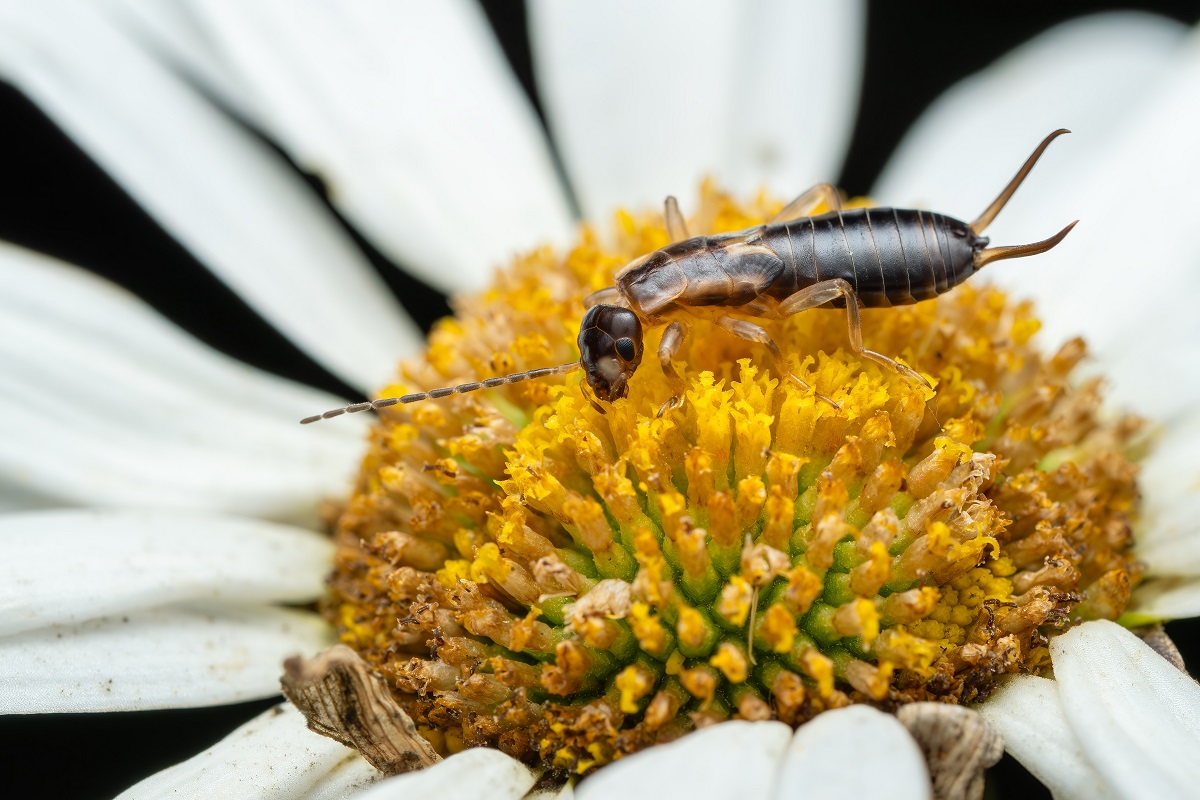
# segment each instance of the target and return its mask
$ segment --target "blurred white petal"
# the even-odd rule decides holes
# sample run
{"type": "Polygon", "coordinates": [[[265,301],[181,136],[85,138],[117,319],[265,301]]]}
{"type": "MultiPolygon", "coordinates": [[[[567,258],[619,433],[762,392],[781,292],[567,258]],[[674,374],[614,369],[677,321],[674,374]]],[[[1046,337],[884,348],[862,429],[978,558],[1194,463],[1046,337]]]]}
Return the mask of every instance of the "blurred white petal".
{"type": "Polygon", "coordinates": [[[604,220],[614,207],[659,206],[668,193],[682,197],[685,214],[701,176],[712,173],[725,188],[747,193],[764,184],[789,199],[815,183],[836,179],[858,103],[866,15],[862,2],[786,2],[782,0],[682,0],[650,4],[636,2],[576,3],[536,0],[529,5],[532,46],[545,112],[587,217],[604,220]]]}
{"type": "Polygon", "coordinates": [[[1138,531],[1138,556],[1149,563],[1153,575],[1200,575],[1200,562],[1196,561],[1195,547],[1200,540],[1200,460],[1196,457],[1200,449],[1200,413],[1190,409],[1182,418],[1177,418],[1162,429],[1146,459],[1142,462],[1139,480],[1145,494],[1138,531]],[[1187,561],[1176,561],[1180,554],[1188,555],[1187,561]]]}
{"type": "Polygon", "coordinates": [[[149,777],[122,793],[117,800],[153,800],[161,798],[206,800],[217,797],[236,797],[248,800],[282,800],[286,798],[330,799],[347,797],[381,777],[357,752],[307,729],[304,718],[294,707],[285,703],[266,712],[239,728],[214,746],[188,760],[149,777]]]}
{"type": "Polygon", "coordinates": [[[300,427],[297,419],[340,403],[334,397],[261,372],[198,344],[122,289],[77,268],[0,243],[0,374],[0,480],[13,494],[25,488],[31,494],[87,505],[199,509],[311,522],[323,497],[343,494],[361,453],[365,420],[346,420],[346,424],[300,427]]]}
{"type": "Polygon", "coordinates": [[[1200,616],[1200,576],[1189,578],[1156,578],[1149,580],[1135,590],[1126,613],[1132,617],[1136,623],[1175,619],[1183,619],[1200,616]]]}
{"type": "Polygon", "coordinates": [[[0,636],[52,625],[78,624],[94,618],[186,601],[209,600],[231,603],[309,603],[324,594],[324,579],[332,563],[333,547],[328,538],[306,530],[258,521],[171,512],[122,512],[82,510],[0,515],[0,636]]]}
{"type": "Polygon", "coordinates": [[[54,499],[33,491],[25,487],[9,484],[0,479],[0,514],[6,514],[55,508],[60,505],[54,499]]]}
{"type": "Polygon", "coordinates": [[[464,751],[426,769],[389,778],[358,796],[362,800],[475,800],[480,797],[489,800],[519,800],[534,784],[536,776],[528,767],[499,751],[485,748],[475,748],[464,751]]]}
{"type": "Polygon", "coordinates": [[[769,797],[776,786],[780,762],[792,734],[791,728],[779,722],[751,722],[735,720],[711,726],[687,735],[673,743],[649,749],[621,759],[603,768],[580,783],[574,791],[578,800],[642,800],[723,800],[734,797],[769,797]]]}
{"type": "Polygon", "coordinates": [[[997,244],[1015,243],[1044,238],[1061,218],[1064,223],[1074,218],[1068,206],[1046,219],[1021,213],[1045,193],[1062,191],[1064,183],[1077,182],[1080,174],[1103,163],[1094,161],[1097,149],[1114,140],[1173,68],[1187,35],[1187,26],[1161,17],[1127,11],[1089,16],[1056,26],[1007,54],[982,71],[965,79],[940,96],[911,128],[875,185],[872,198],[883,204],[934,209],[968,221],[978,215],[1003,188],[1038,141],[1056,128],[1067,127],[1074,133],[1054,144],[988,232],[997,244]],[[1018,215],[1025,216],[1020,227],[1011,224],[1018,215]]]}
{"type": "Polygon", "coordinates": [[[1200,782],[1200,684],[1162,658],[1134,634],[1110,621],[1097,621],[1082,624],[1051,640],[1050,645],[1056,680],[1067,720],[1097,771],[1124,797],[1184,797],[1193,795],[1200,782]]]}
{"type": "Polygon", "coordinates": [[[163,61],[176,66],[211,94],[247,120],[256,123],[257,112],[249,101],[244,83],[228,63],[222,59],[189,7],[182,2],[157,0],[101,0],[94,4],[115,22],[130,31],[163,61]]]}
{"type": "Polygon", "coordinates": [[[70,626],[53,626],[0,639],[0,713],[102,712],[219,705],[278,695],[280,666],[285,658],[298,653],[311,654],[329,645],[330,630],[321,618],[313,613],[271,608],[232,607],[207,604],[138,611],[70,626]]]}
{"type": "Polygon", "coordinates": [[[1200,214],[1200,195],[1195,191],[1194,176],[1200,173],[1200,103],[1200,32],[1181,37],[1177,24],[1143,16],[1097,17],[1082,27],[1058,27],[972,82],[920,124],[911,144],[895,162],[896,177],[880,181],[880,202],[907,204],[917,200],[953,214],[974,217],[1001,188],[1042,135],[1063,124],[1077,131],[1056,144],[989,232],[995,244],[1014,244],[1043,239],[1077,216],[1082,222],[1060,247],[1038,257],[1007,261],[987,269],[991,280],[1037,301],[1047,347],[1081,333],[1097,360],[1088,366],[1111,377],[1113,403],[1164,421],[1194,406],[1200,395],[1200,349],[1188,345],[1200,339],[1200,318],[1191,307],[1200,289],[1200,255],[1186,234],[1200,214]],[[1025,108],[1041,108],[1038,133],[1021,128],[994,140],[984,132],[1030,118],[1025,108]],[[1013,97],[1007,105],[997,106],[996,95],[1013,97]],[[954,187],[974,198],[959,202],[954,187]]]}
{"type": "Polygon", "coordinates": [[[508,67],[480,9],[470,0],[440,0],[436,2],[377,0],[335,5],[315,0],[270,0],[252,3],[193,0],[189,5],[206,25],[212,41],[246,83],[266,128],[299,162],[326,180],[333,202],[386,253],[444,291],[478,287],[515,252],[552,241],[566,243],[571,227],[567,208],[539,122],[508,67]]]}
{"type": "Polygon", "coordinates": [[[1151,544],[1137,547],[1137,556],[1150,565],[1150,572],[1155,575],[1168,575],[1200,577],[1200,536],[1196,535],[1197,531],[1193,531],[1191,535],[1177,537],[1162,541],[1153,540],[1151,544]]]}
{"type": "Polygon", "coordinates": [[[837,800],[850,797],[887,797],[893,800],[919,800],[931,798],[932,790],[924,756],[908,731],[895,717],[864,705],[856,705],[822,713],[798,729],[786,752],[775,797],[779,800],[802,797],[806,800],[837,800]]]}
{"type": "Polygon", "coordinates": [[[365,390],[387,380],[398,357],[416,351],[420,336],[359,250],[282,158],[252,136],[85,3],[57,0],[34,3],[6,0],[0,4],[0,74],[29,96],[125,189],[172,234],[271,323],[336,375],[365,390]]]}
{"type": "Polygon", "coordinates": [[[1054,793],[1056,800],[1106,800],[1119,797],[1094,768],[1085,753],[1084,748],[1069,726],[1060,701],[1058,687],[1054,680],[1028,675],[1015,675],[1005,679],[1000,688],[976,710],[1001,734],[1007,751],[1054,793]]]}

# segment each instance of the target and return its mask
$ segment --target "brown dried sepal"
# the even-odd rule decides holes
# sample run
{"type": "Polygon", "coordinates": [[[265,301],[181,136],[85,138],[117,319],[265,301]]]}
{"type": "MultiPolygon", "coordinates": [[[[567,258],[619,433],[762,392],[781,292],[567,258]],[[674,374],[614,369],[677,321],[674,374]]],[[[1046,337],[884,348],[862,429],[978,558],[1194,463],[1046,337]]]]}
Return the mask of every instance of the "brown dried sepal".
{"type": "Polygon", "coordinates": [[[977,712],[960,706],[929,702],[918,702],[901,707],[896,713],[897,717],[915,739],[925,755],[936,800],[980,800],[984,793],[984,771],[998,762],[1003,753],[1003,740],[977,712]]]}
{"type": "Polygon", "coordinates": [[[367,761],[387,776],[423,769],[441,760],[428,741],[420,736],[413,721],[394,700],[386,685],[357,653],[347,646],[339,644],[310,659],[291,657],[285,663],[281,684],[284,694],[306,717],[309,729],[358,750],[367,761]]]}
{"type": "Polygon", "coordinates": [[[1188,674],[1182,655],[1173,641],[1166,632],[1162,624],[1155,624],[1133,630],[1144,642],[1171,664],[1184,673],[1188,674]]]}

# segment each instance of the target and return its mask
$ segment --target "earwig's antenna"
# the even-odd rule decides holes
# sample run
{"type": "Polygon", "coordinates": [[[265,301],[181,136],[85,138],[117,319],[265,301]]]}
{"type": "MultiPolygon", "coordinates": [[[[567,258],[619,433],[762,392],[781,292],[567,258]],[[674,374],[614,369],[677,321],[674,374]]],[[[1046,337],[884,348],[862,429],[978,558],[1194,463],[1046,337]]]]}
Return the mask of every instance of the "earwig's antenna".
{"type": "Polygon", "coordinates": [[[982,233],[1004,207],[1027,176],[1051,142],[1059,136],[1071,132],[1066,129],[1058,129],[1047,136],[1039,145],[1006,187],[985,211],[973,222],[968,225],[969,229],[977,235],[982,233]]]}
{"type": "Polygon", "coordinates": [[[540,368],[476,382],[462,384],[452,387],[434,389],[427,392],[409,394],[398,397],[377,399],[330,410],[323,413],[302,419],[299,424],[308,424],[325,419],[333,418],[344,414],[385,408],[398,404],[407,404],[432,399],[438,399],[454,394],[462,394],[520,382],[525,380],[569,373],[581,367],[580,362],[572,362],[554,367],[540,368]]]}
{"type": "Polygon", "coordinates": [[[1036,255],[1048,251],[1060,243],[1080,220],[1076,220],[1068,225],[1054,236],[1039,242],[1023,245],[988,248],[974,254],[973,262],[976,271],[992,261],[1036,255]]]}

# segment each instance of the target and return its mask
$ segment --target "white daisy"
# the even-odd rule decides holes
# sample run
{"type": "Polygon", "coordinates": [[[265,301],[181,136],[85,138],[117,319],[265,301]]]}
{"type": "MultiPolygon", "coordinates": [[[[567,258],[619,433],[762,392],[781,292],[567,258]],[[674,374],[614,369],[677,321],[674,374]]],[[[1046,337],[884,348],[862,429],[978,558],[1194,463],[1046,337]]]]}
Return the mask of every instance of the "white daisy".
{"type": "MultiPolygon", "coordinates": [[[[539,129],[474,6],[462,1],[435,4],[148,3],[114,0],[98,6],[57,1],[0,4],[0,73],[34,99],[166,229],[317,362],[365,393],[420,341],[357,250],[272,151],[248,137],[179,73],[186,74],[279,142],[297,162],[327,178],[337,208],[388,253],[443,290],[478,287],[493,264],[520,248],[569,239],[570,216],[539,129]]],[[[123,291],[71,267],[5,244],[0,254],[5,291],[0,298],[0,477],[1,710],[16,714],[212,705],[274,695],[283,657],[322,648],[330,634],[315,615],[286,608],[318,597],[332,550],[315,529],[320,499],[344,494],[361,446],[361,423],[302,430],[293,420],[338,400],[255,371],[197,345],[123,291]]],[[[989,232],[997,242],[1023,242],[1070,215],[1087,223],[1055,252],[992,272],[993,279],[1039,301],[1048,345],[1083,333],[1116,401],[1163,424],[1163,442],[1145,462],[1140,552],[1151,572],[1133,607],[1146,620],[1200,615],[1200,546],[1192,448],[1200,435],[1197,335],[1197,260],[1184,233],[1195,217],[1200,39],[1178,26],[1142,15],[1098,17],[1050,32],[949,93],[918,125],[874,192],[879,202],[969,210],[983,207],[1029,143],[1062,124],[1076,129],[989,232]]],[[[709,3],[638,11],[636,31],[618,7],[566,7],[549,1],[530,4],[533,40],[550,125],[586,214],[601,217],[615,204],[649,204],[695,183],[700,168],[739,192],[765,184],[781,196],[831,176],[855,107],[857,73],[843,69],[813,82],[813,64],[859,64],[863,19],[859,5],[709,3]],[[724,47],[695,47],[719,29],[724,47]]],[[[1200,693],[1135,638],[1109,623],[1089,623],[1053,641],[1056,680],[1016,679],[984,707],[1016,756],[1061,797],[1136,796],[1151,771],[1158,796],[1185,795],[1197,778],[1188,750],[1200,742],[1200,693]]],[[[581,796],[772,794],[816,785],[833,796],[873,788],[919,798],[927,792],[924,760],[892,717],[857,708],[823,714],[794,736],[780,723],[726,723],[606,768],[580,786],[581,796]],[[894,762],[859,774],[863,741],[894,762]]],[[[343,797],[379,777],[355,752],[307,732],[299,715],[284,706],[253,721],[210,750],[131,789],[130,797],[168,794],[343,797]]],[[[426,771],[382,782],[363,796],[522,797],[535,776],[498,752],[468,751],[426,771]]]]}

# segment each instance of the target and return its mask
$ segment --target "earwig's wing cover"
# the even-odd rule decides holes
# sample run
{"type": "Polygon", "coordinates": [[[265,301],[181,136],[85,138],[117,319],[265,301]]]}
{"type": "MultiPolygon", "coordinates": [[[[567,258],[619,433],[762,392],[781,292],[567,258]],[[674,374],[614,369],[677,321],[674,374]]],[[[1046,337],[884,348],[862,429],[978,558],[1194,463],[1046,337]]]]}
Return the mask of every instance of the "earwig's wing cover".
{"type": "Polygon", "coordinates": [[[724,289],[726,293],[719,305],[739,306],[751,302],[766,292],[776,281],[784,269],[784,262],[776,252],[766,245],[743,242],[733,242],[713,251],[714,256],[724,274],[720,279],[728,279],[724,289]]]}
{"type": "Polygon", "coordinates": [[[650,252],[635,259],[619,270],[616,274],[615,279],[618,280],[629,272],[636,269],[646,262],[655,252],[650,252]]]}

